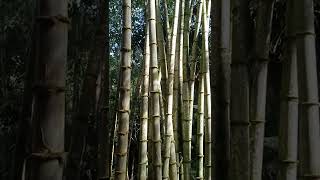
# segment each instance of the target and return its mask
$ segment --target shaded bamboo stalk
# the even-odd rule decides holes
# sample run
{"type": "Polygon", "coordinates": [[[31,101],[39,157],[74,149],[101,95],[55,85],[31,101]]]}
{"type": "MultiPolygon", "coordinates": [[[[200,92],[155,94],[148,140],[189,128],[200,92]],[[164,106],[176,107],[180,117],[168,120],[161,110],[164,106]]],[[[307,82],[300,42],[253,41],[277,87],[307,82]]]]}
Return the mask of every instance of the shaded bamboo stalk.
{"type": "Polygon", "coordinates": [[[212,168],[212,175],[217,179],[229,179],[230,161],[230,94],[231,72],[231,34],[231,24],[230,19],[231,13],[230,0],[213,0],[212,11],[212,19],[211,23],[213,28],[212,35],[212,45],[213,49],[212,53],[210,70],[211,74],[211,91],[215,93],[212,94],[212,110],[213,116],[212,126],[213,132],[212,136],[215,140],[214,149],[214,154],[212,160],[216,164],[212,168]]]}
{"type": "Polygon", "coordinates": [[[280,167],[278,179],[281,180],[297,180],[298,138],[298,96],[298,87],[297,66],[296,47],[294,30],[294,26],[295,20],[293,15],[294,9],[294,4],[292,1],[288,1],[286,7],[287,5],[286,16],[286,33],[287,39],[286,43],[287,45],[285,51],[285,61],[283,62],[282,73],[281,107],[280,112],[279,137],[279,151],[280,167]]]}
{"type": "MultiPolygon", "coordinates": [[[[28,179],[43,180],[41,179],[60,180],[63,178],[63,167],[60,162],[65,156],[64,148],[65,140],[65,98],[67,62],[68,28],[69,19],[68,18],[68,6],[66,1],[60,0],[41,0],[39,3],[39,11],[37,14],[38,32],[36,40],[36,55],[35,77],[33,85],[31,121],[31,151],[26,163],[28,179]],[[53,22],[52,19],[58,19],[53,22]],[[60,18],[56,18],[58,14],[60,18]]],[[[24,178],[24,172],[21,177],[24,178]]]]}
{"type": "Polygon", "coordinates": [[[295,17],[295,27],[297,54],[298,76],[299,100],[299,150],[298,148],[299,156],[299,179],[313,179],[320,180],[320,158],[319,154],[320,150],[320,143],[319,113],[317,69],[315,41],[314,16],[313,0],[305,0],[303,1],[293,0],[294,6],[294,12],[293,17],[295,17]]]}
{"type": "Polygon", "coordinates": [[[231,78],[231,99],[230,110],[231,132],[231,154],[230,175],[230,179],[235,180],[241,180],[250,179],[250,169],[249,165],[250,161],[249,137],[249,83],[248,68],[249,52],[250,28],[249,0],[232,0],[232,28],[233,26],[232,35],[232,55],[231,78]]]}
{"type": "Polygon", "coordinates": [[[255,58],[253,63],[251,67],[251,78],[252,76],[250,95],[250,142],[250,176],[251,180],[260,180],[262,177],[262,169],[264,134],[265,125],[266,105],[267,81],[268,69],[269,57],[270,43],[272,23],[274,0],[258,0],[258,12],[256,20],[255,39],[255,47],[254,52],[255,58]]]}

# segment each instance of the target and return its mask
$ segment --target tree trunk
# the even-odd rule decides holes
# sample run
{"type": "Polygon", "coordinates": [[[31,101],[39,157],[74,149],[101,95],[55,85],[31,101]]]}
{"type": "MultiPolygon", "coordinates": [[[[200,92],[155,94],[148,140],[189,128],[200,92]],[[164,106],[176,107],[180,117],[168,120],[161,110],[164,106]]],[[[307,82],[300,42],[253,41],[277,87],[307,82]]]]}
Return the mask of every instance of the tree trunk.
{"type": "Polygon", "coordinates": [[[251,180],[261,180],[262,176],[263,151],[264,135],[265,118],[266,110],[266,101],[267,81],[268,67],[269,57],[270,43],[272,23],[274,0],[259,0],[258,5],[258,13],[256,19],[255,46],[254,53],[255,57],[251,69],[251,75],[252,81],[250,93],[250,120],[251,124],[250,129],[250,172],[250,176],[251,180]]]}
{"type": "Polygon", "coordinates": [[[309,179],[320,180],[320,160],[319,151],[320,153],[319,116],[318,89],[316,55],[315,40],[313,0],[305,0],[303,1],[293,0],[294,6],[300,8],[294,8],[295,11],[293,17],[295,17],[296,26],[295,30],[296,36],[297,54],[299,97],[299,113],[300,111],[299,127],[299,179],[309,179]]]}
{"type": "Polygon", "coordinates": [[[98,154],[98,179],[103,180],[107,179],[109,175],[109,162],[107,161],[108,157],[108,150],[110,147],[109,140],[110,128],[108,125],[111,118],[108,118],[109,110],[109,18],[108,20],[109,14],[109,1],[104,0],[100,0],[99,5],[99,14],[100,18],[99,19],[100,23],[99,24],[99,28],[101,32],[101,38],[105,43],[96,48],[102,49],[100,50],[101,56],[101,82],[102,86],[101,91],[101,99],[99,110],[101,116],[98,120],[99,141],[98,154]]]}
{"type": "Polygon", "coordinates": [[[233,0],[232,15],[232,24],[233,30],[232,35],[233,39],[232,44],[231,88],[230,120],[231,122],[231,159],[232,163],[230,167],[230,175],[232,180],[245,180],[250,178],[249,173],[250,172],[249,165],[249,123],[249,85],[248,68],[247,64],[249,59],[249,50],[250,30],[249,26],[250,22],[249,0],[233,0]]]}
{"type": "Polygon", "coordinates": [[[282,66],[282,87],[281,94],[282,98],[281,102],[279,132],[279,155],[280,163],[279,180],[296,180],[297,176],[298,134],[298,93],[297,60],[296,53],[297,53],[294,30],[294,26],[295,20],[293,16],[294,9],[292,1],[287,2],[286,20],[287,30],[286,28],[287,44],[285,51],[285,60],[282,66]]]}
{"type": "Polygon", "coordinates": [[[68,30],[67,3],[66,1],[41,0],[39,3],[40,11],[38,18],[39,26],[39,33],[37,38],[39,45],[39,55],[37,59],[39,66],[36,66],[37,70],[36,79],[33,87],[32,120],[32,152],[30,157],[30,168],[28,168],[30,179],[39,180],[47,179],[48,180],[62,180],[63,173],[64,151],[64,136],[65,114],[65,83],[66,71],[67,49],[68,30]]]}
{"type": "MultiPolygon", "coordinates": [[[[94,48],[90,53],[90,59],[86,71],[85,76],[82,87],[79,103],[78,111],[73,118],[72,125],[72,133],[70,149],[70,153],[68,157],[67,171],[66,174],[68,180],[79,180],[81,176],[82,160],[84,154],[86,149],[88,132],[88,128],[89,122],[92,117],[90,114],[92,112],[96,112],[96,100],[97,80],[101,70],[101,62],[104,57],[105,49],[105,28],[98,27],[96,31],[94,39],[94,48]]],[[[97,16],[98,20],[105,21],[105,18],[98,17],[97,16]]]]}

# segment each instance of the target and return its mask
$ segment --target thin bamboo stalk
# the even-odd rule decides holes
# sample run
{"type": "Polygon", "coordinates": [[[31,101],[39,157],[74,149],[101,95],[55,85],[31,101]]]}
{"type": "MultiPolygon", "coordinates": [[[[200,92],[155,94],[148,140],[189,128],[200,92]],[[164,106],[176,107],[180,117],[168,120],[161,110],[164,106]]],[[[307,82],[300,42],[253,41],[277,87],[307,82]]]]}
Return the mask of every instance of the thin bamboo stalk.
{"type": "MultiPolygon", "coordinates": [[[[173,124],[172,120],[173,110],[173,94],[174,80],[175,72],[174,74],[175,62],[176,42],[177,38],[178,24],[178,18],[180,5],[179,1],[176,1],[175,6],[175,14],[173,28],[172,36],[171,51],[169,59],[168,74],[168,96],[166,123],[165,145],[164,165],[163,168],[163,179],[169,179],[170,154],[172,155],[172,160],[176,159],[175,146],[171,147],[172,141],[174,141],[173,130],[173,124]],[[174,152],[170,153],[171,149],[174,152]]],[[[170,177],[170,179],[177,179],[177,171],[176,162],[174,162],[170,167],[170,171],[172,171],[172,173],[173,177],[170,177]]]]}
{"type": "MultiPolygon", "coordinates": [[[[212,179],[212,172],[211,168],[212,166],[211,162],[212,158],[212,149],[211,120],[211,94],[210,75],[209,64],[210,60],[209,55],[209,30],[208,21],[207,17],[209,17],[209,12],[203,13],[203,25],[202,24],[203,36],[202,41],[203,55],[203,63],[204,83],[204,99],[205,107],[204,105],[205,133],[205,179],[209,179],[208,180],[212,179]]],[[[205,3],[203,5],[203,12],[207,9],[207,7],[205,3]]]]}
{"type": "Polygon", "coordinates": [[[148,136],[148,120],[149,116],[148,111],[149,101],[149,76],[150,56],[149,35],[149,26],[150,25],[146,24],[145,48],[144,53],[144,63],[142,92],[141,97],[142,95],[142,104],[140,122],[140,131],[139,162],[139,171],[138,169],[139,180],[146,180],[147,178],[147,172],[148,156],[147,158],[148,150],[147,146],[148,136]]]}

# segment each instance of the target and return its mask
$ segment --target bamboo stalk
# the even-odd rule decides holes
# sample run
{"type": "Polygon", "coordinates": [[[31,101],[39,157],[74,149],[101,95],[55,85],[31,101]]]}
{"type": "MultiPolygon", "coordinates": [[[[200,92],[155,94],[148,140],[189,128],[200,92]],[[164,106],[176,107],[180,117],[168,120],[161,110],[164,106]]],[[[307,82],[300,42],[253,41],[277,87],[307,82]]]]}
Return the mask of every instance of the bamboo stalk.
{"type": "Polygon", "coordinates": [[[272,0],[264,1],[266,0],[260,0],[258,3],[258,11],[256,23],[255,42],[255,50],[254,48],[255,59],[251,68],[252,75],[250,95],[250,120],[251,124],[250,129],[250,146],[251,150],[250,155],[250,176],[251,180],[260,180],[262,177],[262,169],[264,134],[266,107],[267,80],[268,72],[269,54],[273,12],[274,1],[272,0]]]}
{"type": "Polygon", "coordinates": [[[154,142],[153,149],[154,153],[153,156],[153,169],[154,173],[152,178],[156,180],[156,179],[161,180],[162,178],[162,168],[161,147],[161,143],[160,120],[160,90],[159,71],[158,62],[157,47],[156,24],[156,4],[155,0],[149,0],[149,9],[150,15],[149,19],[150,33],[150,39],[151,61],[150,65],[151,81],[151,87],[150,92],[152,100],[152,104],[153,134],[153,144],[154,142]]]}
{"type": "Polygon", "coordinates": [[[319,104],[317,72],[316,50],[315,45],[314,13],[313,12],[314,9],[312,0],[306,0],[302,1],[294,0],[294,7],[295,26],[297,53],[299,100],[299,110],[300,114],[299,125],[299,179],[313,179],[320,180],[320,158],[319,154],[320,150],[320,144],[319,137],[320,139],[319,114],[319,104]]]}
{"type": "Polygon", "coordinates": [[[115,178],[121,180],[125,180],[127,176],[127,166],[128,158],[127,160],[128,152],[128,144],[129,122],[130,109],[131,83],[130,85],[131,79],[131,32],[132,34],[131,25],[131,0],[123,0],[123,28],[122,51],[120,72],[122,75],[119,88],[120,94],[119,100],[120,99],[118,115],[119,119],[118,129],[117,133],[118,137],[118,144],[115,148],[116,157],[117,159],[117,163],[115,169],[115,178]]]}
{"type": "MultiPolygon", "coordinates": [[[[178,17],[180,5],[179,1],[176,1],[175,6],[175,14],[173,28],[172,36],[171,51],[169,59],[168,74],[168,96],[166,123],[166,131],[167,129],[165,136],[165,153],[164,158],[163,175],[163,179],[169,179],[170,154],[172,155],[172,160],[176,159],[175,146],[171,147],[172,141],[174,141],[173,130],[173,124],[172,120],[173,112],[173,94],[174,80],[175,72],[174,74],[175,63],[176,41],[177,37],[178,25],[178,17]],[[170,153],[171,149],[174,152],[170,153]]],[[[177,169],[175,161],[170,167],[170,171],[172,171],[171,175],[174,175],[170,179],[177,179],[177,169]]]]}
{"type": "Polygon", "coordinates": [[[212,162],[216,162],[212,168],[212,175],[217,179],[224,179],[229,180],[230,170],[230,105],[230,99],[231,65],[231,24],[230,19],[231,13],[230,0],[214,0],[212,8],[212,20],[211,22],[213,31],[212,32],[212,48],[213,46],[211,61],[211,91],[215,93],[212,94],[212,102],[213,104],[212,109],[213,115],[212,128],[214,131],[212,135],[215,141],[214,146],[214,153],[212,162]]]}
{"type": "MultiPolygon", "coordinates": [[[[203,13],[203,24],[202,26],[203,32],[202,44],[203,52],[203,61],[204,85],[204,99],[205,107],[204,105],[205,135],[205,179],[209,179],[208,180],[212,179],[212,172],[211,168],[212,164],[211,165],[212,153],[212,137],[211,132],[212,134],[211,127],[211,90],[210,79],[209,60],[210,62],[209,53],[209,29],[207,16],[208,18],[209,11],[206,13],[203,13]]],[[[207,9],[207,7],[205,3],[203,5],[203,12],[207,9]]]]}
{"type": "Polygon", "coordinates": [[[148,91],[149,93],[149,76],[150,56],[149,35],[149,26],[147,23],[146,28],[145,44],[144,59],[144,63],[142,92],[142,104],[140,122],[140,132],[139,161],[139,171],[138,169],[139,180],[146,180],[147,178],[147,172],[148,156],[147,158],[148,150],[147,146],[148,138],[148,123],[149,113],[148,115],[149,96],[148,91]]]}
{"type": "Polygon", "coordinates": [[[233,29],[232,34],[232,55],[231,78],[231,100],[230,109],[231,131],[231,156],[230,175],[230,179],[235,180],[245,180],[250,179],[250,170],[249,166],[250,161],[249,134],[249,81],[248,70],[249,50],[250,28],[249,0],[233,0],[232,3],[233,7],[232,8],[233,15],[232,20],[232,25],[233,29]]]}

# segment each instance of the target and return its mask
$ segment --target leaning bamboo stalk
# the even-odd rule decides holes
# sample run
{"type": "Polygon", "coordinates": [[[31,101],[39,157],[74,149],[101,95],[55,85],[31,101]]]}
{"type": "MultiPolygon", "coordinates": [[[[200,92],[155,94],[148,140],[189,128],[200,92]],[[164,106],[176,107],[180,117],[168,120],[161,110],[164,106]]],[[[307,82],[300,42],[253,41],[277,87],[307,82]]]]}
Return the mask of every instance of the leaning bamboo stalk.
{"type": "MultiPolygon", "coordinates": [[[[210,78],[209,61],[210,63],[209,54],[209,30],[208,21],[207,16],[208,18],[208,12],[203,14],[203,23],[202,27],[203,33],[202,43],[203,53],[203,61],[204,84],[204,88],[205,88],[204,92],[205,100],[204,98],[205,104],[204,108],[205,130],[205,179],[209,179],[208,180],[212,179],[212,172],[211,168],[212,164],[211,165],[212,153],[212,137],[211,132],[212,134],[211,127],[211,91],[210,78]]],[[[203,5],[203,12],[204,12],[207,7],[205,3],[203,5]]]]}
{"type": "Polygon", "coordinates": [[[127,175],[128,138],[129,128],[130,103],[131,90],[130,78],[131,80],[131,32],[132,34],[131,25],[131,0],[123,0],[123,33],[122,45],[121,68],[121,72],[122,76],[119,89],[120,91],[120,99],[118,115],[119,119],[118,130],[117,135],[118,133],[118,144],[115,150],[116,154],[117,162],[115,170],[115,178],[121,180],[125,180],[127,175]]]}
{"type": "MultiPolygon", "coordinates": [[[[195,26],[195,31],[193,36],[193,40],[191,48],[190,63],[190,70],[189,85],[189,89],[190,95],[189,104],[193,104],[194,98],[194,90],[195,80],[196,62],[197,54],[196,54],[198,47],[198,43],[199,39],[198,38],[200,30],[201,25],[202,13],[203,8],[202,3],[203,5],[203,0],[200,0],[198,4],[197,11],[196,21],[195,26]]],[[[193,114],[193,105],[192,108],[189,108],[189,114],[193,114]]]]}
{"type": "Polygon", "coordinates": [[[162,168],[161,147],[161,143],[160,120],[160,90],[159,71],[158,62],[157,47],[156,24],[156,4],[155,0],[149,0],[149,11],[150,15],[149,19],[150,33],[150,43],[151,61],[150,65],[151,81],[151,87],[150,92],[152,100],[152,104],[153,134],[153,146],[154,150],[153,159],[153,166],[154,175],[152,178],[162,180],[162,168]]]}
{"type": "Polygon", "coordinates": [[[148,137],[148,120],[149,116],[148,112],[149,100],[148,102],[149,96],[149,76],[150,56],[149,35],[149,26],[150,25],[146,24],[145,40],[144,59],[144,63],[142,92],[141,97],[142,95],[142,104],[140,122],[140,134],[139,165],[138,174],[140,180],[146,180],[147,178],[147,172],[148,156],[147,158],[148,151],[147,147],[148,137]]]}
{"type": "Polygon", "coordinates": [[[163,0],[163,4],[165,16],[165,31],[167,36],[166,47],[167,57],[168,59],[170,55],[169,52],[170,54],[171,44],[171,39],[172,35],[171,31],[170,22],[168,8],[167,0],[163,0]]]}
{"type": "MultiPolygon", "coordinates": [[[[174,141],[173,130],[173,122],[172,118],[173,114],[173,96],[174,78],[175,74],[174,70],[175,66],[175,59],[176,45],[178,26],[178,17],[180,5],[179,1],[176,1],[175,6],[175,15],[173,27],[171,49],[169,60],[168,73],[168,90],[167,105],[166,109],[167,113],[166,120],[166,124],[165,145],[165,153],[164,157],[163,174],[163,179],[169,179],[169,173],[170,157],[170,151],[172,150],[175,151],[171,153],[172,157],[172,159],[176,159],[175,146],[171,148],[172,141],[174,141]]],[[[170,171],[172,171],[172,173],[173,177],[170,177],[170,179],[177,179],[177,170],[176,163],[175,163],[170,166],[170,171]]]]}
{"type": "Polygon", "coordinates": [[[294,6],[294,15],[296,24],[295,29],[296,36],[298,71],[299,103],[299,110],[300,114],[299,125],[299,175],[300,179],[320,179],[320,144],[319,137],[320,139],[319,116],[319,104],[317,70],[317,66],[315,42],[314,15],[313,0],[305,0],[303,1],[293,0],[294,6]]]}
{"type": "MultiPolygon", "coordinates": [[[[156,12],[157,30],[157,39],[159,59],[161,67],[161,86],[163,89],[164,100],[165,99],[167,99],[167,92],[168,92],[167,88],[168,70],[167,57],[165,43],[164,38],[163,29],[161,21],[160,7],[159,0],[156,0],[156,12]]],[[[164,101],[164,106],[166,106],[166,101],[164,101]]]]}
{"type": "Polygon", "coordinates": [[[298,139],[298,87],[297,66],[296,47],[294,29],[294,23],[295,19],[293,17],[293,4],[291,0],[287,2],[286,20],[287,30],[286,28],[287,44],[285,54],[285,59],[282,70],[282,86],[281,95],[282,97],[281,102],[280,113],[279,136],[279,157],[280,161],[279,180],[297,180],[298,139]]]}
{"type": "Polygon", "coordinates": [[[252,76],[250,95],[250,120],[251,124],[250,129],[250,149],[251,147],[250,156],[250,176],[251,180],[260,180],[262,177],[262,166],[264,134],[265,125],[266,105],[267,78],[268,70],[269,54],[271,33],[272,23],[273,9],[274,1],[269,1],[260,0],[258,4],[258,8],[257,21],[255,35],[255,60],[251,68],[252,76]]]}

